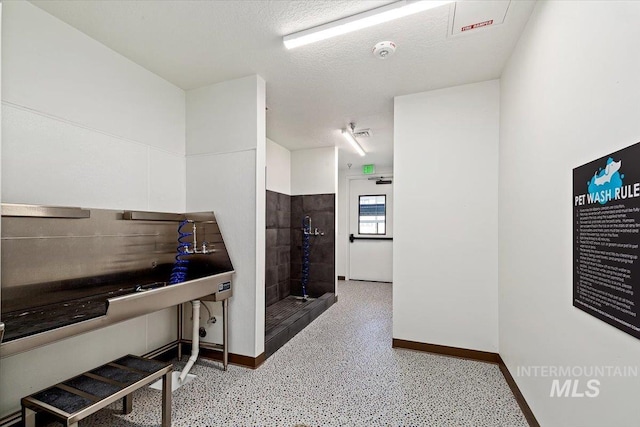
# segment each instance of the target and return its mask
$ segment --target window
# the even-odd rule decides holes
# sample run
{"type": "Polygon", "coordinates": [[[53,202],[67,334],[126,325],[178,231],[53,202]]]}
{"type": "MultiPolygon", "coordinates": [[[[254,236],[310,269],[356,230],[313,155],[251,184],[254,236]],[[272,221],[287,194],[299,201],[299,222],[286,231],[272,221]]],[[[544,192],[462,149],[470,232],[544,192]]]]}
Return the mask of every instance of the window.
{"type": "Polygon", "coordinates": [[[359,209],[358,232],[360,234],[367,234],[382,235],[386,234],[386,195],[364,195],[359,197],[359,209]]]}

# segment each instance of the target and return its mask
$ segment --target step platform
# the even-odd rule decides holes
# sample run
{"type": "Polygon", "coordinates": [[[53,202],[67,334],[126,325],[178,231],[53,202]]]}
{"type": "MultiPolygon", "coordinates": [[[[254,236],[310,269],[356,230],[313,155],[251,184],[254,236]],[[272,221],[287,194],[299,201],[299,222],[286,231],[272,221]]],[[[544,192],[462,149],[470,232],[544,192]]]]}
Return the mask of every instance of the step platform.
{"type": "Polygon", "coordinates": [[[132,393],[137,390],[161,378],[163,382],[162,401],[162,427],[171,427],[171,387],[173,365],[132,355],[128,355],[21,399],[23,420],[25,427],[36,427],[36,413],[41,412],[46,412],[67,427],[77,427],[79,421],[107,406],[119,399],[123,399],[123,413],[128,415],[132,410],[132,393]]]}

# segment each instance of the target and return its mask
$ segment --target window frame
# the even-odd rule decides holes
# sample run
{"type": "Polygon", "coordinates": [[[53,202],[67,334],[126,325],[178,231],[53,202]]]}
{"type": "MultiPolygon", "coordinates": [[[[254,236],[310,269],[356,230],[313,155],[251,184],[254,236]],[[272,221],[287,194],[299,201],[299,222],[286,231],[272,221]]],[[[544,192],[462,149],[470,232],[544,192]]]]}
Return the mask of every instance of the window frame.
{"type": "MultiPolygon", "coordinates": [[[[367,194],[363,195],[358,195],[358,234],[360,235],[379,236],[383,236],[387,234],[387,227],[386,220],[387,222],[386,207],[387,207],[386,200],[387,194],[367,194]],[[361,199],[361,198],[365,197],[384,197],[384,232],[382,233],[378,232],[374,233],[365,233],[361,232],[361,206],[362,208],[361,199]]],[[[376,222],[376,230],[378,230],[378,224],[381,222],[376,222]]]]}

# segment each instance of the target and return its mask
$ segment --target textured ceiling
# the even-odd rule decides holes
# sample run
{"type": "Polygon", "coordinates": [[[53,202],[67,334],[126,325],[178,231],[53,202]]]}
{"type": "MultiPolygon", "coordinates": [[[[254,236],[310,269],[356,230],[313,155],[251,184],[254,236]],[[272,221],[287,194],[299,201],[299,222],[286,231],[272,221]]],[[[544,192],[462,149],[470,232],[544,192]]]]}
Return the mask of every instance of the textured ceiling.
{"type": "Polygon", "coordinates": [[[390,1],[321,0],[153,1],[69,1],[45,0],[34,4],[151,71],[185,90],[258,73],[267,83],[267,137],[291,150],[335,145],[340,147],[340,168],[351,162],[357,168],[364,163],[375,163],[379,168],[392,166],[393,96],[498,78],[533,8],[533,1],[512,1],[504,24],[473,31],[460,36],[446,37],[451,7],[445,6],[325,41],[287,51],[282,42],[282,36],[383,5],[390,1]],[[371,128],[375,136],[359,141],[369,154],[362,159],[353,152],[338,132],[352,120],[360,128],[371,128]],[[398,45],[396,55],[384,61],[373,57],[371,50],[376,42],[392,40],[398,45]]]}

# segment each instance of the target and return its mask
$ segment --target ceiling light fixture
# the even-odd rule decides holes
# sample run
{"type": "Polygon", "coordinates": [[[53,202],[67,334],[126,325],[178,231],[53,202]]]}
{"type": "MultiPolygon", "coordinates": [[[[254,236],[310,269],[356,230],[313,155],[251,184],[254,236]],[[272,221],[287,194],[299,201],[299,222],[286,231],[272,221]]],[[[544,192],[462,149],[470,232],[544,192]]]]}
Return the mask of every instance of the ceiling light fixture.
{"type": "Polygon", "coordinates": [[[286,47],[290,49],[326,39],[383,23],[406,16],[454,2],[454,0],[444,0],[440,1],[432,0],[401,0],[394,3],[344,18],[309,29],[294,33],[283,37],[283,41],[286,47]]]}
{"type": "Polygon", "coordinates": [[[355,126],[352,122],[350,125],[351,129],[342,129],[342,134],[344,137],[352,146],[360,156],[365,156],[366,152],[364,150],[360,145],[355,138],[352,133],[355,126]]]}

